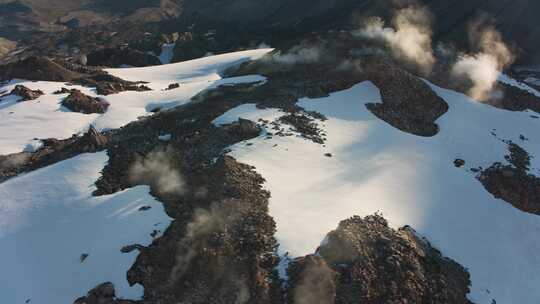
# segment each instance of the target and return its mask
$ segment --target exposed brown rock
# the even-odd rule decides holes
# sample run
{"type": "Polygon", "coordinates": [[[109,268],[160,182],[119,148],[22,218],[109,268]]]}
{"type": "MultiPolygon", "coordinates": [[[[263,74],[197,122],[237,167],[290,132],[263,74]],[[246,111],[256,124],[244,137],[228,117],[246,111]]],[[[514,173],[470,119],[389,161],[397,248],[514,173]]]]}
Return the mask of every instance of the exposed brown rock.
{"type": "Polygon", "coordinates": [[[487,100],[486,103],[496,107],[511,111],[523,111],[530,110],[535,112],[540,113],[540,97],[537,96],[525,90],[504,83],[498,82],[495,89],[497,95],[487,100]]]}
{"type": "Polygon", "coordinates": [[[74,301],[74,304],[134,304],[138,302],[128,300],[118,299],[116,297],[114,285],[110,282],[106,282],[99,285],[94,288],[88,292],[88,294],[84,297],[79,298],[74,301]]]}
{"type": "Polygon", "coordinates": [[[74,90],[62,101],[62,105],[74,112],[78,112],[86,114],[90,114],[97,113],[101,114],[105,113],[109,105],[107,102],[102,99],[88,96],[84,94],[78,90],[74,90]]]}
{"type": "Polygon", "coordinates": [[[279,118],[280,122],[290,125],[305,138],[319,144],[324,144],[326,138],[324,133],[314,121],[314,119],[304,113],[292,113],[279,118]]]}
{"type": "Polygon", "coordinates": [[[509,143],[509,148],[510,154],[505,157],[511,165],[505,165],[500,163],[496,163],[481,172],[477,177],[486,189],[497,198],[499,198],[511,204],[522,211],[540,215],[540,178],[534,175],[529,173],[530,157],[526,151],[518,145],[514,143],[509,143]]]}
{"type": "Polygon", "coordinates": [[[7,155],[0,155],[0,183],[18,174],[38,169],[58,162],[75,156],[82,153],[95,152],[106,149],[109,141],[106,135],[99,133],[92,125],[84,135],[79,137],[75,135],[70,138],[62,140],[54,139],[42,139],[43,147],[33,153],[24,152],[7,155]]]}
{"type": "Polygon", "coordinates": [[[432,303],[449,304],[470,303],[466,296],[469,291],[470,280],[468,272],[456,262],[444,257],[424,239],[420,238],[409,226],[396,231],[388,227],[387,221],[380,216],[375,215],[362,218],[356,216],[341,222],[336,230],[328,234],[324,244],[317,250],[317,256],[309,256],[294,260],[289,271],[290,278],[289,303],[407,303],[432,303]]]}
{"type": "Polygon", "coordinates": [[[96,87],[96,90],[99,95],[109,95],[114,94],[125,91],[147,91],[151,89],[143,85],[139,82],[130,82],[106,73],[100,73],[80,78],[74,81],[76,83],[87,86],[96,87]]]}
{"type": "Polygon", "coordinates": [[[454,162],[455,167],[459,168],[465,165],[465,161],[462,159],[455,159],[454,162]]]}
{"type": "Polygon", "coordinates": [[[1,66],[0,67],[0,80],[23,79],[30,80],[53,81],[70,81],[81,76],[80,74],[68,70],[49,59],[44,57],[30,57],[23,60],[1,66]]]}
{"type": "Polygon", "coordinates": [[[257,124],[249,120],[239,118],[239,120],[231,124],[224,126],[224,127],[228,132],[237,134],[239,136],[249,138],[258,136],[261,131],[261,130],[257,125],[257,124]]]}
{"type": "Polygon", "coordinates": [[[136,82],[130,82],[108,74],[99,68],[94,68],[66,62],[58,59],[54,61],[48,58],[42,57],[30,57],[23,60],[0,66],[0,80],[21,79],[43,81],[55,81],[70,82],[86,86],[96,87],[98,94],[103,95],[107,95],[129,90],[132,91],[145,91],[151,89],[136,82]]]}
{"type": "Polygon", "coordinates": [[[366,105],[369,110],[378,117],[393,126],[401,130],[415,135],[424,136],[433,136],[438,133],[439,128],[435,121],[448,110],[448,104],[441,98],[425,83],[417,77],[402,69],[390,64],[385,63],[381,63],[369,67],[368,77],[380,90],[382,99],[382,103],[372,103],[366,105]]]}
{"type": "Polygon", "coordinates": [[[180,84],[178,83],[172,83],[171,85],[170,83],[166,89],[167,90],[172,90],[180,87],[180,84]]]}
{"type": "Polygon", "coordinates": [[[137,67],[152,66],[161,64],[160,60],[155,56],[142,51],[134,50],[128,47],[121,47],[117,48],[108,48],[99,50],[92,52],[87,55],[87,64],[93,66],[98,66],[119,67],[124,64],[137,67]]]}
{"type": "Polygon", "coordinates": [[[95,129],[94,126],[91,125],[87,132],[74,143],[75,148],[80,151],[91,152],[96,152],[105,149],[108,143],[108,138],[95,129]]]}
{"type": "Polygon", "coordinates": [[[64,87],[61,88],[61,89],[54,92],[52,93],[56,95],[63,94],[69,94],[74,92],[78,90],[74,89],[68,89],[64,87]]]}
{"type": "Polygon", "coordinates": [[[16,85],[14,89],[10,92],[10,94],[15,95],[22,97],[21,101],[25,101],[37,99],[39,97],[45,94],[40,90],[32,90],[22,85],[16,85]]]}

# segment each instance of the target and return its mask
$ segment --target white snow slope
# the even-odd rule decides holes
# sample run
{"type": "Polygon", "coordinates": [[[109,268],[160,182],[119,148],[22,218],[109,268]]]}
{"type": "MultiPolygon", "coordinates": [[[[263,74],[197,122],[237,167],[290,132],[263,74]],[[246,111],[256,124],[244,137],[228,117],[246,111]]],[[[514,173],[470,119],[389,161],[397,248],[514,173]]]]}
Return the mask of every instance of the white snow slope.
{"type": "Polygon", "coordinates": [[[126,272],[134,262],[138,252],[121,253],[120,249],[125,245],[139,244],[146,246],[151,243],[153,230],[165,231],[171,220],[165,213],[162,204],[149,195],[149,186],[140,186],[107,196],[91,197],[95,182],[108,159],[105,152],[92,154],[85,154],[12,179],[0,184],[0,270],[0,303],[24,303],[28,300],[34,304],[71,303],[100,283],[109,281],[115,284],[118,296],[134,299],[141,298],[143,291],[142,286],[129,287],[126,277],[126,272]],[[138,211],[142,206],[151,206],[148,211],[138,211]],[[87,258],[81,263],[81,254],[88,254],[87,258]]]}
{"type": "MultiPolygon", "coordinates": [[[[148,85],[154,91],[140,92],[126,92],[102,97],[111,104],[108,110],[104,115],[93,114],[89,115],[71,112],[59,104],[67,95],[52,95],[55,91],[67,85],[60,82],[37,82],[17,80],[0,87],[0,91],[11,91],[16,84],[21,84],[31,89],[40,89],[46,94],[33,101],[17,102],[20,98],[16,96],[10,96],[0,99],[0,155],[21,152],[36,138],[40,139],[53,137],[60,139],[69,137],[73,134],[83,132],[92,124],[99,130],[118,128],[142,116],[151,115],[151,111],[156,108],[164,109],[184,104],[200,91],[220,85],[244,82],[255,82],[264,81],[263,77],[255,75],[224,79],[219,75],[224,69],[247,60],[259,58],[272,49],[260,49],[256,50],[239,52],[203,58],[179,63],[151,67],[137,68],[109,69],[109,73],[127,80],[140,81],[148,81],[148,85]],[[172,83],[180,83],[180,88],[164,91],[172,83]]],[[[72,86],[91,96],[96,96],[95,90],[76,86],[72,86]]]]}
{"type": "MultiPolygon", "coordinates": [[[[518,143],[534,156],[540,151],[539,120],[531,118],[529,112],[509,112],[476,102],[461,94],[430,85],[448,103],[451,109],[437,121],[441,129],[440,133],[430,138],[419,137],[399,131],[373,115],[364,107],[367,102],[380,102],[380,92],[371,82],[364,82],[344,91],[335,93],[326,98],[300,100],[298,104],[308,110],[315,110],[327,116],[328,120],[320,124],[329,136],[325,147],[299,137],[274,137],[268,140],[264,134],[253,140],[233,146],[231,154],[240,161],[252,165],[267,180],[266,187],[271,192],[270,211],[277,223],[277,237],[282,253],[289,252],[292,257],[313,253],[328,232],[336,228],[339,222],[353,215],[365,216],[380,211],[394,228],[410,224],[445,254],[469,269],[473,286],[469,297],[475,303],[490,304],[494,298],[497,303],[540,303],[540,216],[525,213],[488,193],[467,168],[479,166],[487,167],[496,161],[505,162],[506,145],[489,133],[493,131],[502,139],[510,139],[518,143]],[[467,161],[467,167],[458,169],[452,163],[457,157],[467,161]],[[525,142],[518,140],[520,133],[531,139],[525,142]],[[331,153],[333,157],[325,157],[324,153],[331,153]]],[[[215,124],[231,122],[240,117],[257,121],[260,117],[272,121],[282,115],[279,111],[259,110],[252,105],[243,105],[216,119],[215,124]]],[[[532,159],[535,172],[540,166],[540,159],[532,159]]]]}

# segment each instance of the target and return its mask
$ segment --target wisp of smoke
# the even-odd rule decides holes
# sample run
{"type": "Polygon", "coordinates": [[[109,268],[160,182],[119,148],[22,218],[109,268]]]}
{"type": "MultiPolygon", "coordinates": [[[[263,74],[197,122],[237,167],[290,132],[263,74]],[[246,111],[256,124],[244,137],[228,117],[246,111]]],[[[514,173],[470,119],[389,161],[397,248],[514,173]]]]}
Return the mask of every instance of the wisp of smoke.
{"type": "Polygon", "coordinates": [[[168,150],[152,152],[143,159],[139,159],[130,167],[129,174],[129,179],[132,184],[148,184],[152,186],[154,190],[161,194],[183,194],[185,191],[185,184],[184,180],[180,174],[175,168],[172,157],[172,152],[168,150]]]}
{"type": "Polygon", "coordinates": [[[321,57],[321,50],[318,48],[313,46],[309,47],[295,46],[285,54],[277,53],[272,56],[272,60],[278,63],[287,65],[315,63],[319,61],[321,57]]]}
{"type": "Polygon", "coordinates": [[[30,157],[30,155],[26,153],[20,153],[18,154],[14,154],[4,157],[0,158],[0,170],[6,170],[13,169],[26,163],[30,157]]]}
{"type": "Polygon", "coordinates": [[[493,96],[493,90],[500,74],[503,69],[513,62],[514,58],[513,54],[504,42],[500,34],[491,26],[481,28],[481,24],[477,23],[470,27],[469,37],[474,47],[480,51],[475,54],[465,54],[461,55],[453,66],[451,72],[453,76],[459,79],[466,79],[470,81],[472,85],[467,94],[477,100],[485,100],[493,96]]]}
{"type": "Polygon", "coordinates": [[[203,209],[197,209],[194,214],[193,219],[187,226],[186,233],[183,239],[179,243],[176,256],[175,265],[171,271],[171,282],[176,282],[188,269],[191,262],[197,255],[198,245],[204,246],[207,236],[217,229],[219,226],[221,217],[212,210],[208,211],[203,209]]]}
{"type": "Polygon", "coordinates": [[[395,28],[386,27],[383,20],[377,17],[370,19],[364,27],[360,30],[359,35],[371,39],[377,39],[385,42],[391,49],[392,53],[396,58],[405,60],[416,64],[426,72],[430,71],[435,61],[431,44],[432,43],[431,16],[428,10],[422,7],[411,6],[397,11],[392,22],[395,28]]]}
{"type": "Polygon", "coordinates": [[[334,271],[328,266],[325,261],[321,259],[316,261],[312,260],[308,260],[305,269],[302,271],[299,283],[294,290],[294,294],[293,295],[295,304],[330,304],[334,303],[335,295],[334,271]]]}
{"type": "MultiPolygon", "coordinates": [[[[170,284],[176,284],[188,271],[190,266],[194,264],[197,259],[198,255],[203,253],[208,247],[213,235],[223,230],[227,224],[233,221],[239,215],[235,212],[227,209],[226,205],[213,203],[209,209],[196,209],[191,222],[187,224],[185,236],[178,242],[174,267],[172,267],[170,275],[170,284]]],[[[234,291],[234,303],[239,304],[249,303],[250,297],[250,291],[244,277],[237,275],[233,269],[227,267],[223,268],[216,267],[209,269],[212,279],[222,282],[234,291]]],[[[230,297],[232,295],[231,291],[227,291],[230,297]]],[[[223,290],[232,290],[226,288],[223,290]]]]}

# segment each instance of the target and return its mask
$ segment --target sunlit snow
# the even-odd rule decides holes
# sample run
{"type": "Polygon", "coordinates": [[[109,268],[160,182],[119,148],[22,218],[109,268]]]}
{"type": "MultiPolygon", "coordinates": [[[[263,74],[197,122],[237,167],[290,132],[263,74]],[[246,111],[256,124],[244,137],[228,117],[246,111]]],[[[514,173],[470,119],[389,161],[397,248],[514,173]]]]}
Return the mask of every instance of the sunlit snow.
{"type": "MultiPolygon", "coordinates": [[[[506,145],[490,133],[495,132],[499,138],[515,140],[534,156],[540,151],[539,120],[531,118],[529,112],[510,112],[472,101],[462,94],[432,86],[435,91],[449,103],[450,110],[437,121],[442,130],[433,138],[424,138],[402,132],[380,120],[366,109],[365,103],[381,101],[379,91],[371,82],[364,82],[350,89],[332,94],[327,98],[300,100],[298,104],[308,110],[315,110],[329,117],[321,125],[328,134],[326,146],[319,145],[299,137],[274,137],[270,141],[264,136],[250,141],[253,145],[238,144],[232,147],[232,155],[240,161],[254,166],[267,181],[265,186],[271,191],[270,213],[277,222],[277,237],[282,253],[288,252],[295,257],[314,252],[326,234],[337,226],[338,222],[353,215],[366,215],[381,212],[394,228],[410,224],[444,253],[469,269],[472,281],[471,299],[476,303],[490,304],[493,298],[499,303],[537,303],[540,298],[540,217],[523,212],[489,194],[469,170],[454,167],[453,161],[458,157],[466,160],[468,168],[481,166],[486,167],[497,161],[505,162],[506,145]],[[531,139],[523,143],[518,138],[521,133],[531,139]]],[[[260,118],[271,120],[276,118],[275,112],[258,110],[244,105],[225,114],[226,122],[241,117],[256,121],[260,118]]],[[[540,168],[539,159],[533,159],[533,168],[540,168]]]]}
{"type": "Polygon", "coordinates": [[[119,252],[123,246],[135,244],[149,245],[152,240],[151,233],[155,230],[165,231],[171,220],[165,213],[162,204],[151,197],[148,186],[141,186],[103,197],[92,197],[91,192],[96,189],[94,185],[108,159],[105,152],[91,154],[85,154],[12,179],[0,184],[0,269],[1,303],[25,303],[28,299],[32,303],[71,303],[97,285],[109,281],[115,284],[118,296],[136,299],[142,296],[143,286],[129,287],[125,274],[139,254],[135,251],[128,254],[119,252]],[[142,206],[151,206],[150,210],[138,211],[142,206]]]}
{"type": "MultiPolygon", "coordinates": [[[[256,75],[223,79],[221,73],[227,68],[245,61],[258,58],[269,52],[272,49],[259,49],[214,56],[178,63],[142,68],[123,68],[106,70],[111,74],[132,81],[147,81],[149,86],[154,91],[138,92],[123,92],[102,97],[110,104],[108,111],[104,115],[93,114],[89,115],[71,112],[59,104],[68,94],[55,95],[51,93],[67,85],[60,82],[26,81],[16,80],[0,87],[0,91],[11,91],[17,83],[32,89],[39,89],[47,93],[35,100],[18,102],[19,96],[8,96],[0,100],[0,155],[19,152],[23,151],[28,144],[36,138],[67,138],[76,133],[84,132],[93,123],[98,130],[118,128],[142,116],[151,115],[156,108],[165,109],[181,105],[189,102],[191,97],[206,89],[226,84],[261,82],[266,78],[256,75]],[[181,87],[171,90],[163,90],[173,83],[179,83],[181,87]]],[[[86,95],[96,96],[95,90],[78,86],[70,86],[83,91],[86,95]]]]}

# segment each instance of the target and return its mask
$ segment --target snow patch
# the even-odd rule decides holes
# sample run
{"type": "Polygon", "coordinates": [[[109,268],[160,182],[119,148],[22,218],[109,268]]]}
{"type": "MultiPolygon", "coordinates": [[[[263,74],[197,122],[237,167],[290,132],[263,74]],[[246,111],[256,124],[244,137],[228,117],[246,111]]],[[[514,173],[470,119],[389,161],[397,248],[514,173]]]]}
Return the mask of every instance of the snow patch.
{"type": "Polygon", "coordinates": [[[93,198],[94,183],[100,175],[100,171],[108,160],[106,152],[85,154],[9,180],[0,185],[0,258],[0,284],[2,288],[2,303],[24,303],[28,298],[34,303],[71,303],[97,285],[109,281],[114,283],[118,297],[138,299],[143,295],[143,287],[138,285],[130,287],[125,274],[135,260],[137,252],[127,254],[119,252],[123,246],[134,244],[149,245],[153,239],[150,235],[154,229],[164,231],[171,221],[160,202],[156,201],[149,193],[149,186],[139,186],[111,195],[93,198]],[[151,206],[150,210],[140,211],[142,206],[151,206]]]}
{"type": "MultiPolygon", "coordinates": [[[[329,119],[320,123],[329,137],[325,146],[297,137],[256,138],[249,141],[250,145],[238,144],[231,147],[231,154],[241,162],[255,166],[257,171],[267,180],[265,186],[272,194],[269,209],[277,224],[276,237],[280,244],[280,254],[288,253],[293,257],[313,253],[328,232],[336,228],[338,222],[353,215],[366,216],[380,211],[394,228],[410,225],[429,240],[446,255],[466,267],[471,272],[472,288],[470,297],[475,303],[490,304],[493,298],[499,303],[536,303],[540,298],[540,254],[540,217],[523,212],[489,194],[467,168],[482,166],[486,168],[496,161],[504,162],[504,155],[508,153],[506,145],[490,133],[497,132],[498,138],[514,140],[534,156],[540,151],[540,138],[536,131],[540,125],[539,120],[531,119],[528,112],[509,112],[475,102],[463,94],[430,85],[450,106],[449,111],[439,119],[440,133],[430,138],[419,137],[398,130],[380,120],[365,108],[366,103],[381,101],[379,90],[370,82],[364,82],[344,91],[333,93],[330,97],[315,99],[303,98],[297,104],[308,110],[318,111],[329,119]],[[457,157],[466,160],[466,168],[456,169],[452,163],[457,157]],[[521,134],[531,138],[524,143],[517,137],[521,134]],[[324,153],[332,153],[332,158],[325,157],[324,153]]],[[[247,117],[245,105],[227,113],[216,120],[229,122],[235,118],[227,116],[236,111],[247,117]]],[[[247,114],[254,118],[267,116],[252,106],[247,114]]],[[[540,162],[536,158],[531,161],[534,168],[540,168],[540,162]]]]}

